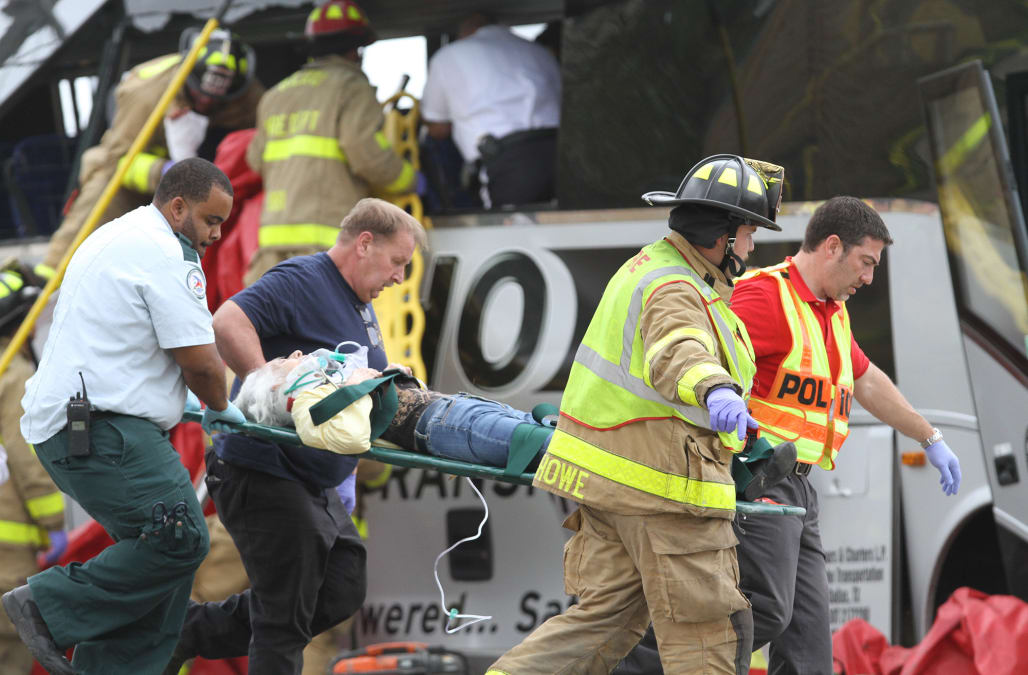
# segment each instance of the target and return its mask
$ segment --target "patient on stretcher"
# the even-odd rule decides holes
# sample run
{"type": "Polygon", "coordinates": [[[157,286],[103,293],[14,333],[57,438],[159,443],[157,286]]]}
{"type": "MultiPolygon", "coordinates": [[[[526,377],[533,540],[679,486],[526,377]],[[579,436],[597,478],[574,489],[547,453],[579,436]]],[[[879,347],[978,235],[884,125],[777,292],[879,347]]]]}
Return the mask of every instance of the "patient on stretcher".
{"type": "MultiPolygon", "coordinates": [[[[379,437],[403,449],[480,465],[506,467],[513,437],[516,446],[537,451],[524,470],[534,471],[548,444],[552,428],[535,420],[531,414],[491,400],[463,393],[450,395],[426,389],[414,378],[402,373],[389,384],[396,386],[397,410],[379,437]]],[[[294,427],[305,445],[343,454],[355,454],[367,451],[371,445],[372,415],[377,402],[369,395],[362,396],[322,424],[315,424],[311,416],[311,408],[342,387],[357,385],[382,374],[370,368],[347,369],[325,349],[309,355],[296,351],[288,357],[272,360],[246,377],[234,402],[247,418],[261,425],[294,427]]]]}

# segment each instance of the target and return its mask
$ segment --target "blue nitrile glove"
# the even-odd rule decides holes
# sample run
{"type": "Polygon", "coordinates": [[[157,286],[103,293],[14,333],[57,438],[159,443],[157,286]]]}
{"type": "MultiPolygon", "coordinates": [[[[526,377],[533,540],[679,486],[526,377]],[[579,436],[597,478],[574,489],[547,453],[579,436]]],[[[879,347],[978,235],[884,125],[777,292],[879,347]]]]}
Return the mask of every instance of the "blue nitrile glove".
{"type": "Polygon", "coordinates": [[[202,408],[200,400],[198,398],[191,390],[187,389],[187,393],[184,411],[187,412],[201,412],[202,408]]]}
{"type": "Polygon", "coordinates": [[[925,452],[929,462],[940,471],[940,484],[944,493],[948,495],[953,495],[957,493],[961,480],[961,473],[958,459],[942,439],[926,447],[925,452]]]}
{"type": "Polygon", "coordinates": [[[758,424],[748,413],[746,404],[733,388],[725,386],[716,388],[709,391],[706,397],[706,404],[710,414],[710,425],[712,430],[719,432],[726,432],[735,431],[740,441],[745,439],[748,427],[757,428],[758,424]]]}
{"type": "Polygon", "coordinates": [[[429,183],[427,178],[423,172],[419,170],[416,172],[415,189],[414,188],[415,193],[422,197],[428,194],[429,187],[429,183]]]}
{"type": "Polygon", "coordinates": [[[221,411],[216,411],[209,406],[204,410],[204,414],[201,423],[203,430],[210,435],[212,429],[219,431],[231,432],[232,430],[226,424],[241,424],[246,422],[246,419],[239,409],[229,401],[227,408],[221,411]]]}
{"type": "Polygon", "coordinates": [[[50,547],[43,555],[43,559],[47,565],[55,565],[67,549],[68,543],[68,534],[63,530],[55,530],[48,533],[50,543],[50,547]]]}
{"type": "Polygon", "coordinates": [[[356,474],[354,471],[336,487],[336,491],[348,514],[352,513],[356,505],[356,474]]]}

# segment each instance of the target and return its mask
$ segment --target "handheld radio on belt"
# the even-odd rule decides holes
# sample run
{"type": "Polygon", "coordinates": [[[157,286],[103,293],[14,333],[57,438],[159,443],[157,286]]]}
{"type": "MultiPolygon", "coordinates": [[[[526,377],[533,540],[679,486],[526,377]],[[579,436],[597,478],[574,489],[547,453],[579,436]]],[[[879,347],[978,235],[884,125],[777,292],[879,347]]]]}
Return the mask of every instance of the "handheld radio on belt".
{"type": "Polygon", "coordinates": [[[71,397],[67,406],[68,434],[68,455],[80,457],[90,455],[90,404],[86,394],[86,387],[80,370],[79,375],[82,382],[82,392],[71,397]]]}

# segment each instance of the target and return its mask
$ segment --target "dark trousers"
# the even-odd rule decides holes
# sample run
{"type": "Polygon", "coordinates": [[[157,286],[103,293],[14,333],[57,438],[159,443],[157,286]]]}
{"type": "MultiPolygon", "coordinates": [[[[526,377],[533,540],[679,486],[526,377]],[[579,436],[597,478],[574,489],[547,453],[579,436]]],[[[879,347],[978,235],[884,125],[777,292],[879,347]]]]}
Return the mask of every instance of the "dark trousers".
{"type": "Polygon", "coordinates": [[[215,659],[248,655],[250,675],[301,673],[303,649],[313,637],[354,614],[364,601],[366,586],[366,553],[350,517],[333,489],[313,489],[292,481],[222,461],[209,449],[206,455],[208,471],[207,485],[220,517],[237,546],[252,587],[221,602],[190,603],[182,636],[183,644],[202,657],[215,659]]]}
{"type": "Polygon", "coordinates": [[[495,153],[483,153],[482,160],[487,176],[489,197],[493,208],[513,204],[526,204],[550,201],[555,197],[555,181],[557,150],[557,129],[549,129],[515,133],[498,140],[495,153]]]}
{"type": "MultiPolygon", "coordinates": [[[[833,667],[826,566],[820,538],[818,495],[805,476],[791,475],[767,491],[766,496],[780,503],[803,506],[807,511],[805,516],[750,515],[736,520],[737,552],[740,568],[740,588],[752,604],[754,636],[752,649],[757,650],[770,642],[769,675],[818,675],[831,672],[833,667]]],[[[617,675],[635,675],[662,673],[655,637],[651,626],[638,645],[613,671],[617,675]]]]}
{"type": "Polygon", "coordinates": [[[150,422],[137,417],[117,416],[94,420],[90,436],[91,455],[83,457],[67,457],[67,434],[63,431],[34,447],[39,459],[60,489],[78,502],[117,542],[86,562],[53,567],[28,579],[31,589],[46,624],[60,647],[75,646],[73,665],[83,675],[135,674],[160,673],[178,641],[195,570],[209,551],[208,531],[187,472],[169,441],[168,434],[150,422]]]}

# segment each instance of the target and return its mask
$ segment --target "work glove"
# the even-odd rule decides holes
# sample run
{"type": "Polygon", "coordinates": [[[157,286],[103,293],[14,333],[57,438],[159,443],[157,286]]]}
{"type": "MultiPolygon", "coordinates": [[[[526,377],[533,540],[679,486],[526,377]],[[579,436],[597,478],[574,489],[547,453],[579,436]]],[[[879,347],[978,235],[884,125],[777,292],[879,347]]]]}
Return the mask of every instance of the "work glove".
{"type": "Polygon", "coordinates": [[[48,566],[56,564],[63,555],[67,549],[68,543],[68,534],[63,530],[55,530],[48,533],[50,544],[50,548],[42,554],[42,558],[45,565],[48,566]]]}
{"type": "Polygon", "coordinates": [[[187,392],[184,410],[186,412],[201,412],[203,409],[200,401],[196,395],[191,390],[187,389],[187,392]]]}
{"type": "Polygon", "coordinates": [[[757,428],[758,424],[748,413],[745,403],[733,388],[725,386],[713,389],[706,395],[706,403],[710,416],[710,426],[712,430],[719,432],[726,432],[735,431],[739,440],[745,440],[747,433],[747,428],[757,428]]]}
{"type": "Polygon", "coordinates": [[[210,118],[190,110],[178,114],[165,116],[164,121],[165,138],[170,159],[175,162],[188,158],[196,157],[200,146],[205,138],[210,118]]]}
{"type": "Polygon", "coordinates": [[[958,459],[942,439],[926,447],[925,452],[929,462],[938,469],[940,476],[940,484],[944,493],[948,495],[953,495],[957,493],[961,480],[961,473],[958,459]]]}
{"type": "Polygon", "coordinates": [[[205,409],[201,423],[203,429],[206,433],[210,434],[212,430],[230,432],[233,430],[227,425],[245,423],[246,419],[239,409],[233,404],[229,402],[227,407],[221,411],[216,411],[209,406],[205,409]]]}

